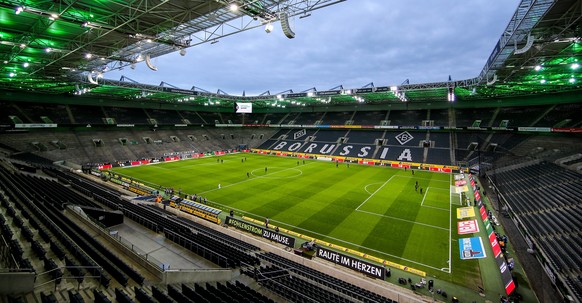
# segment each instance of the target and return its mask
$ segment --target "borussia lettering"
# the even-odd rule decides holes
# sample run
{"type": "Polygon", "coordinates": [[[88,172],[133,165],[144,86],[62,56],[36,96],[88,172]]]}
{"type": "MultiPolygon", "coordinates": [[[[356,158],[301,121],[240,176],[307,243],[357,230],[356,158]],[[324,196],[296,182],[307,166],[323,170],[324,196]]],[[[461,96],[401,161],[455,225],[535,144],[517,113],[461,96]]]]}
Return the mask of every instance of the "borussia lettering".
{"type": "Polygon", "coordinates": [[[360,153],[358,153],[358,157],[366,157],[369,153],[369,152],[371,149],[371,147],[369,146],[365,146],[360,149],[360,153]]]}
{"type": "Polygon", "coordinates": [[[400,155],[397,159],[400,161],[405,160],[411,162],[413,161],[412,158],[411,150],[409,149],[404,149],[400,155]]]}
{"type": "Polygon", "coordinates": [[[297,150],[301,147],[302,143],[297,142],[293,144],[288,147],[288,150],[292,152],[293,152],[297,150]]]}
{"type": "Polygon", "coordinates": [[[342,148],[342,152],[340,152],[341,157],[342,156],[344,156],[348,155],[353,147],[352,145],[347,145],[342,148]]]}
{"type": "Polygon", "coordinates": [[[305,149],[305,153],[311,153],[313,152],[313,148],[314,150],[317,146],[317,144],[315,143],[311,143],[307,149],[305,149]]]}
{"type": "Polygon", "coordinates": [[[280,143],[272,149],[276,150],[280,150],[287,145],[287,142],[280,142],[280,143]]]}

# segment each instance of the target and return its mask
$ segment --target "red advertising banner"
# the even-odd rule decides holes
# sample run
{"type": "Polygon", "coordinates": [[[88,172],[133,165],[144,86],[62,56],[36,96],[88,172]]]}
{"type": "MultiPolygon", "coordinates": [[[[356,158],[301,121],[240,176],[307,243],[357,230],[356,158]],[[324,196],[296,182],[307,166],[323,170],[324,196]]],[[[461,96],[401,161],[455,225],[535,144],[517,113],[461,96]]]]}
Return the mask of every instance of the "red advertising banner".
{"type": "Polygon", "coordinates": [[[509,281],[505,286],[506,294],[508,295],[512,293],[512,292],[515,288],[516,287],[514,282],[513,279],[509,281]]]}
{"type": "Polygon", "coordinates": [[[489,239],[492,247],[493,253],[495,257],[499,256],[500,253],[501,255],[501,250],[496,236],[494,232],[491,232],[489,235],[489,239]]]}
{"type": "Polygon", "coordinates": [[[150,163],[150,160],[141,160],[137,161],[132,161],[131,164],[133,166],[137,166],[146,164],[150,163]]]}
{"type": "Polygon", "coordinates": [[[470,220],[466,221],[462,221],[458,222],[458,234],[461,235],[474,233],[479,232],[479,226],[478,228],[477,220],[470,220]]]}
{"type": "Polygon", "coordinates": [[[455,186],[458,186],[456,187],[466,185],[467,181],[466,183],[466,180],[462,180],[458,181],[455,181],[455,186]]]}
{"type": "Polygon", "coordinates": [[[481,198],[479,192],[480,191],[474,191],[474,193],[475,201],[480,204],[481,200],[481,198]]]}
{"type": "Polygon", "coordinates": [[[488,218],[487,211],[486,211],[484,206],[482,204],[480,207],[480,214],[483,221],[484,221],[488,218]]]}
{"type": "Polygon", "coordinates": [[[108,169],[112,168],[112,165],[110,164],[106,164],[104,165],[100,165],[97,167],[99,170],[108,169]]]}
{"type": "Polygon", "coordinates": [[[565,133],[582,133],[582,128],[552,128],[552,132],[565,133]]]}

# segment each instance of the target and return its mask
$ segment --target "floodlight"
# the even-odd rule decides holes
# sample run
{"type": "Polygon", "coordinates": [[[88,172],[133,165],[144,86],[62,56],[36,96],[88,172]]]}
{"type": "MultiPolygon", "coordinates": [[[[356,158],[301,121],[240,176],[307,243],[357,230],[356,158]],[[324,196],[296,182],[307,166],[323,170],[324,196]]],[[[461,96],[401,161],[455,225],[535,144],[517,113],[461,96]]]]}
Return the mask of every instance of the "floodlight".
{"type": "Polygon", "coordinates": [[[183,49],[180,49],[179,53],[181,56],[185,56],[186,54],[186,50],[182,48],[183,49]]]}
{"type": "Polygon", "coordinates": [[[24,62],[23,65],[24,69],[25,68],[29,67],[29,63],[28,62],[24,62]]]}
{"type": "Polygon", "coordinates": [[[53,50],[50,48],[46,48],[45,51],[47,53],[49,53],[53,50]]]}
{"type": "Polygon", "coordinates": [[[542,66],[540,65],[536,65],[534,68],[535,71],[540,71],[542,68],[542,66]]]}
{"type": "Polygon", "coordinates": [[[570,78],[569,81],[569,83],[575,83],[576,81],[576,79],[574,78],[570,78]]]}
{"type": "Polygon", "coordinates": [[[15,75],[15,73],[11,72],[9,73],[9,77],[14,77],[15,75]]]}
{"type": "Polygon", "coordinates": [[[229,5],[229,10],[232,12],[237,12],[239,8],[237,4],[235,3],[233,3],[229,5]]]}
{"type": "Polygon", "coordinates": [[[19,6],[15,8],[15,14],[17,15],[24,11],[24,7],[23,6],[19,6]]]}
{"type": "Polygon", "coordinates": [[[86,55],[85,53],[85,58],[87,59],[91,59],[92,58],[92,54],[91,53],[87,53],[86,55]]]}
{"type": "Polygon", "coordinates": [[[272,24],[271,23],[267,23],[267,25],[265,27],[265,31],[266,33],[270,33],[272,32],[274,28],[272,24]]]}
{"type": "Polygon", "coordinates": [[[547,81],[544,79],[540,80],[540,82],[541,84],[545,84],[547,81]]]}
{"type": "Polygon", "coordinates": [[[581,66],[577,63],[574,63],[571,65],[571,69],[577,69],[581,66]]]}

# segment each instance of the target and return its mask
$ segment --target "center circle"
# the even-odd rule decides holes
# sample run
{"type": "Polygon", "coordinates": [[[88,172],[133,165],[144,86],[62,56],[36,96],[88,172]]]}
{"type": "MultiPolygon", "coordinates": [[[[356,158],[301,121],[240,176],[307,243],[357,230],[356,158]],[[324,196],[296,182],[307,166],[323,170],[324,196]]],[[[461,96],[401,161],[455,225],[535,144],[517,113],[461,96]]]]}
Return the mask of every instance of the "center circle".
{"type": "Polygon", "coordinates": [[[269,167],[268,167],[266,173],[264,169],[256,169],[250,172],[255,177],[267,178],[274,179],[282,179],[295,178],[301,176],[303,172],[300,169],[294,168],[269,167]]]}

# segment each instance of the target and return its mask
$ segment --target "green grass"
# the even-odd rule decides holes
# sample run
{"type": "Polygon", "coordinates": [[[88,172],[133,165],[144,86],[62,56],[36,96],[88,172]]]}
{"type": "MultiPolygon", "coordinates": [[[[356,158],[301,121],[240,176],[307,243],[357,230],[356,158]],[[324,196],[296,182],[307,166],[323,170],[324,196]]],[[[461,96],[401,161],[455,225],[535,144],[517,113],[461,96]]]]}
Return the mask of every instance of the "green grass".
{"type": "Polygon", "coordinates": [[[425,271],[431,276],[458,284],[480,284],[478,261],[460,261],[456,233],[456,213],[458,205],[458,195],[450,195],[451,175],[424,171],[407,171],[385,167],[340,164],[311,160],[304,161],[293,158],[246,154],[236,154],[128,168],[116,168],[115,172],[141,180],[180,190],[184,193],[206,196],[213,205],[221,207],[225,210],[234,209],[239,213],[259,219],[269,217],[272,223],[320,239],[410,267],[425,271]],[[416,181],[423,189],[423,195],[414,190],[416,181]],[[448,270],[458,275],[454,279],[448,270]]]}

